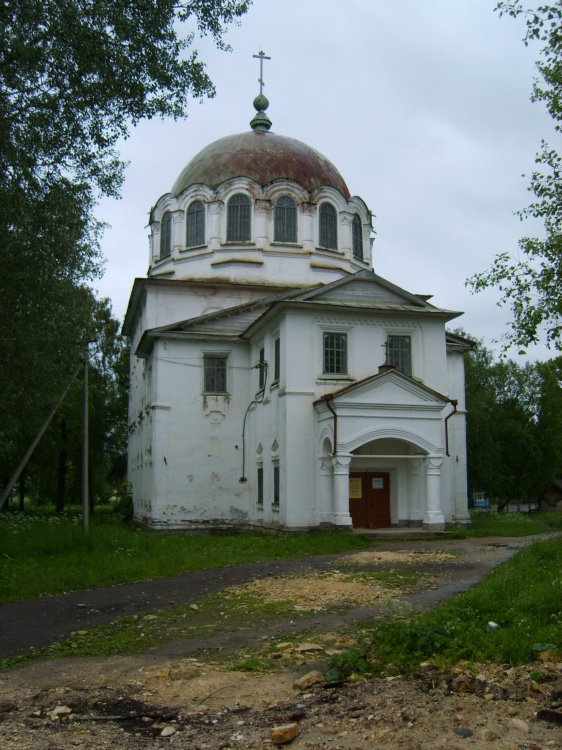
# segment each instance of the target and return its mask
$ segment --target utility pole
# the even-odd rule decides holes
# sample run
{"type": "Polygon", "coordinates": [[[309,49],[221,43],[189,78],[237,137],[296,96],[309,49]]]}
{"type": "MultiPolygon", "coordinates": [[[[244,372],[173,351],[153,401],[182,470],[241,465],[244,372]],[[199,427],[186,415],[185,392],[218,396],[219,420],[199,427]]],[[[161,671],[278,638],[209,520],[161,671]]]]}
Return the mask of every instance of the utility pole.
{"type": "Polygon", "coordinates": [[[88,376],[89,354],[89,341],[86,341],[84,351],[83,374],[83,433],[82,456],[82,525],[85,533],[89,533],[89,432],[88,409],[88,376]]]}

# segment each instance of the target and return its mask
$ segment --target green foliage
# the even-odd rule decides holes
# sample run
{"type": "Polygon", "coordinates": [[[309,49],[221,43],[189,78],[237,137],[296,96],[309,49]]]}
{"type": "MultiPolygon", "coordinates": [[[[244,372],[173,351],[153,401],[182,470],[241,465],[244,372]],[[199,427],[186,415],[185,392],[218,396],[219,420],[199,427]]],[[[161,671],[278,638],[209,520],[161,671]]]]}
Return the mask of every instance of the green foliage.
{"type": "MultiPolygon", "coordinates": [[[[536,199],[525,209],[517,213],[521,219],[536,218],[544,222],[544,238],[524,237],[519,241],[519,252],[516,258],[505,252],[498,255],[490,269],[475,275],[467,282],[476,292],[491,287],[496,287],[502,292],[502,302],[510,306],[513,316],[512,326],[506,342],[506,348],[513,344],[523,349],[532,343],[539,341],[544,329],[547,344],[558,347],[562,342],[562,274],[561,270],[562,248],[562,160],[559,153],[544,141],[535,159],[538,169],[531,175],[529,189],[536,199]]],[[[562,106],[562,35],[562,0],[549,4],[540,5],[533,9],[524,9],[520,0],[504,0],[497,5],[500,15],[507,14],[513,17],[524,16],[526,24],[525,45],[536,40],[543,43],[540,60],[536,63],[542,79],[534,82],[532,101],[543,101],[555,123],[555,130],[561,132],[562,106]]]]}
{"type": "MultiPolygon", "coordinates": [[[[128,354],[125,339],[117,334],[119,323],[112,317],[107,300],[97,301],[90,297],[91,306],[90,335],[95,338],[90,347],[89,382],[89,423],[90,501],[107,499],[124,479],[126,468],[128,354]]],[[[27,495],[35,503],[53,502],[61,512],[67,503],[80,501],[81,491],[83,377],[76,379],[25,470],[24,476],[27,495]]],[[[42,419],[47,415],[43,406],[42,419]]]]}
{"type": "Polygon", "coordinates": [[[2,115],[4,147],[1,154],[0,168],[10,183],[29,186],[40,184],[47,178],[56,184],[61,176],[71,174],[81,181],[96,184],[104,194],[117,194],[121,182],[123,164],[119,161],[116,145],[139,120],[156,116],[177,118],[185,114],[188,99],[214,95],[214,88],[196,51],[191,49],[196,33],[213,36],[218,45],[224,47],[222,37],[225,27],[245,13],[250,3],[233,0],[191,0],[176,2],[172,0],[113,0],[109,3],[68,0],[49,2],[34,0],[8,0],[1,7],[2,51],[0,71],[3,94],[2,115]]]}
{"type": "Polygon", "coordinates": [[[482,345],[465,356],[467,415],[467,439],[469,492],[482,491],[501,503],[540,495],[547,483],[558,476],[562,470],[562,357],[542,363],[529,363],[521,365],[509,360],[494,361],[490,352],[482,345]]]}
{"type": "Polygon", "coordinates": [[[112,498],[112,509],[114,513],[124,521],[131,521],[134,514],[134,507],[132,495],[129,484],[124,479],[120,484],[115,495],[112,498]]]}
{"type": "Polygon", "coordinates": [[[562,531],[562,514],[555,512],[543,512],[523,513],[517,512],[497,514],[486,511],[471,511],[472,528],[468,530],[465,535],[469,537],[503,536],[508,537],[526,536],[543,533],[550,531],[562,531]]]}
{"type": "Polygon", "coordinates": [[[534,660],[539,647],[562,652],[562,546],[557,538],[546,542],[536,542],[496,569],[484,581],[433,610],[406,620],[393,619],[382,622],[367,630],[357,648],[335,657],[330,664],[335,673],[344,677],[354,673],[389,674],[416,672],[421,661],[430,660],[440,666],[450,667],[461,661],[490,661],[514,665],[534,660]]]}
{"type": "Polygon", "coordinates": [[[345,650],[344,652],[334,655],[330,661],[330,668],[326,675],[328,681],[351,678],[352,676],[373,674],[376,669],[370,657],[370,641],[363,640],[357,647],[345,650]]]}
{"type": "Polygon", "coordinates": [[[182,534],[162,535],[146,530],[133,528],[122,523],[116,513],[94,513],[90,535],[85,536],[81,529],[79,516],[75,514],[60,514],[4,512],[0,514],[0,602],[47,594],[51,594],[173,575],[190,570],[223,566],[258,560],[286,558],[364,548],[370,541],[353,534],[323,532],[274,536],[259,534],[220,535],[215,536],[182,534]]]}
{"type": "MultiPolygon", "coordinates": [[[[86,285],[101,274],[100,238],[103,227],[92,214],[99,195],[118,195],[124,168],[117,151],[118,143],[141,118],[185,116],[189,99],[213,95],[214,89],[193,46],[197,35],[210,35],[222,49],[224,29],[247,11],[248,0],[147,0],[100,2],[93,0],[7,0],[0,5],[0,262],[4,271],[0,279],[0,316],[5,328],[0,343],[0,392],[3,396],[0,417],[0,483],[3,487],[81,358],[84,341],[92,336],[105,313],[104,331],[109,331],[109,308],[95,299],[86,285]]],[[[108,391],[105,363],[99,362],[93,377],[93,409],[110,417],[107,400],[95,398],[97,389],[108,391]]],[[[123,438],[120,414],[114,434],[116,445],[123,438]]],[[[60,438],[65,429],[58,425],[60,438]]],[[[107,436],[106,426],[98,427],[107,436]]]]}

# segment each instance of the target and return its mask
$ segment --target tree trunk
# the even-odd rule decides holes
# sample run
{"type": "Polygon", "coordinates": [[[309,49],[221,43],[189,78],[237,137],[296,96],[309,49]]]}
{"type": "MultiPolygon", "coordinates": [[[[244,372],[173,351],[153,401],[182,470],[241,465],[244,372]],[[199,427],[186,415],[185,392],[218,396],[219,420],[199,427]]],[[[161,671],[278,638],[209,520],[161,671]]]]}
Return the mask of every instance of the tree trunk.
{"type": "Polygon", "coordinates": [[[90,465],[88,474],[89,496],[89,503],[90,513],[94,512],[95,503],[94,490],[94,475],[93,477],[94,472],[92,466],[90,465]]]}
{"type": "Polygon", "coordinates": [[[19,504],[18,509],[21,513],[24,511],[25,495],[25,475],[23,472],[20,477],[19,484],[19,504]]]}
{"type": "Polygon", "coordinates": [[[60,513],[64,512],[65,503],[66,483],[67,451],[66,452],[67,438],[67,429],[66,420],[62,419],[60,427],[60,431],[61,441],[59,453],[57,490],[56,501],[56,512],[60,513]]]}

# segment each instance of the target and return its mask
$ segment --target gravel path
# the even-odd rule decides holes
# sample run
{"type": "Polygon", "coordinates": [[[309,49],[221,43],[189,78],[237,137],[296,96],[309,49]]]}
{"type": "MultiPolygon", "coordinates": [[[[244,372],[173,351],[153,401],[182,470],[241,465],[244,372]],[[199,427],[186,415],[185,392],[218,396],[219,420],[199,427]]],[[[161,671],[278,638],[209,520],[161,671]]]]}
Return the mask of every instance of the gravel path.
{"type": "MultiPolygon", "coordinates": [[[[194,571],[177,576],[20,601],[0,606],[0,659],[23,653],[31,648],[43,648],[75,631],[110,622],[124,616],[142,613],[179,603],[189,603],[205,595],[258,578],[308,572],[331,570],[350,553],[283,560],[265,561],[227,567],[194,571]]],[[[519,538],[493,538],[456,541],[412,541],[376,542],[372,548],[378,550],[457,550],[462,553],[459,558],[442,564],[443,582],[438,589],[423,591],[403,597],[405,606],[428,607],[478,582],[495,566],[511,557],[518,549],[541,537],[519,538]]],[[[356,609],[346,615],[314,616],[313,621],[317,627],[325,620],[326,627],[331,626],[334,618],[339,621],[360,619],[377,614],[379,608],[356,609]]],[[[222,636],[228,642],[229,633],[222,636]]],[[[231,633],[230,640],[238,639],[231,633]]]]}

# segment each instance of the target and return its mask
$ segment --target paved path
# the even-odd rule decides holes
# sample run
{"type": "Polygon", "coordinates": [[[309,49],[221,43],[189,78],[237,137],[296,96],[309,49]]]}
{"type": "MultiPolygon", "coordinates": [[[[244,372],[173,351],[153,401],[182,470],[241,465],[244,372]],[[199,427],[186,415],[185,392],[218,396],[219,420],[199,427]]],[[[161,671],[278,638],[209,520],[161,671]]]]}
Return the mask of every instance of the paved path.
{"type": "MultiPolygon", "coordinates": [[[[293,573],[332,570],[346,553],[250,563],[228,567],[194,571],[177,576],[20,601],[0,606],[0,659],[26,652],[30,648],[44,648],[74,631],[113,621],[121,617],[163,608],[171,604],[188,603],[207,594],[254,579],[293,573]]],[[[437,589],[420,592],[406,596],[403,601],[407,606],[428,607],[478,582],[495,566],[511,557],[516,551],[538,537],[477,539],[457,541],[398,541],[391,543],[375,543],[374,548],[378,550],[389,549],[396,551],[405,549],[460,550],[462,555],[446,565],[445,583],[437,589]]],[[[365,618],[376,614],[380,608],[355,610],[345,615],[314,616],[314,624],[319,625],[324,618],[327,624],[365,618]]],[[[305,624],[300,620],[299,627],[305,624]]]]}

